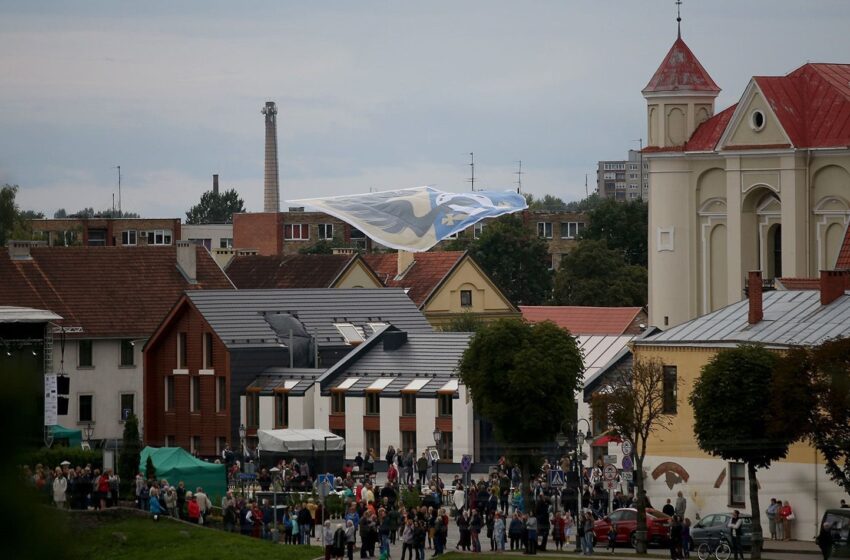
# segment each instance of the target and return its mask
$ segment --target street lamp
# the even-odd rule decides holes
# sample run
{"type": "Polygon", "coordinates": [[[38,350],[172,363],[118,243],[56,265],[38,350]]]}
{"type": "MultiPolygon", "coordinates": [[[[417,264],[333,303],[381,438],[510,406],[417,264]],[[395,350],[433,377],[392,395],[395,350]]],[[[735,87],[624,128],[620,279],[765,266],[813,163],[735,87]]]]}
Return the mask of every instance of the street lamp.
{"type": "Polygon", "coordinates": [[[240,442],[242,454],[241,470],[244,472],[245,454],[245,448],[246,428],[244,424],[240,424],[238,431],[239,431],[240,442]]]}
{"type": "MultiPolygon", "coordinates": [[[[585,440],[590,440],[592,437],[590,422],[586,419],[578,419],[577,426],[582,422],[587,423],[587,430],[584,434],[579,427],[576,435],[577,443],[577,455],[578,477],[578,500],[577,523],[583,523],[582,504],[583,485],[582,476],[583,467],[582,463],[583,447],[585,440]]],[[[576,543],[576,552],[581,551],[581,544],[577,536],[576,543]]]]}
{"type": "MultiPolygon", "coordinates": [[[[556,443],[558,447],[558,452],[561,453],[561,451],[568,442],[569,438],[563,431],[559,431],[555,438],[556,443]]],[[[555,490],[556,494],[555,507],[555,514],[557,515],[559,512],[559,500],[561,493],[561,488],[557,487],[555,490]]],[[[560,461],[561,457],[556,457],[556,463],[552,468],[558,468],[560,461]]]]}
{"type": "Polygon", "coordinates": [[[93,433],[94,428],[92,422],[87,422],[84,428],[85,438],[87,443],[90,443],[93,433]]]}
{"type": "MultiPolygon", "coordinates": [[[[442,431],[437,426],[433,432],[433,437],[439,454],[439,449],[442,437],[442,431]]],[[[440,493],[440,498],[442,498],[442,491],[441,493],[439,474],[439,461],[434,461],[434,473],[436,476],[437,491],[440,493]]]]}

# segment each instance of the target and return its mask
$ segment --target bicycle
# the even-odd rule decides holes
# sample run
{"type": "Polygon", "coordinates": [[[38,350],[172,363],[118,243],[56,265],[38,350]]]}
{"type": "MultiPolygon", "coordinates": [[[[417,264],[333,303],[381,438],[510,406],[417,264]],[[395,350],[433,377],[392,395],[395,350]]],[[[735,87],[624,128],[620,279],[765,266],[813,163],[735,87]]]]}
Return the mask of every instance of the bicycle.
{"type": "Polygon", "coordinates": [[[720,539],[716,542],[704,542],[700,544],[697,550],[697,555],[700,560],[707,560],[712,557],[712,556],[718,560],[728,560],[732,553],[730,545],[724,539],[720,539]]]}

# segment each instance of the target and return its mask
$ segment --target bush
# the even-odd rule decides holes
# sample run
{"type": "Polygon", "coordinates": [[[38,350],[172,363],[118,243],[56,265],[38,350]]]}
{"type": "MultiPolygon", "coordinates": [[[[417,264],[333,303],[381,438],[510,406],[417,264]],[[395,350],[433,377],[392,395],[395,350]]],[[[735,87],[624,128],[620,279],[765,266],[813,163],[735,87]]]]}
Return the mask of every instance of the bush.
{"type": "Polygon", "coordinates": [[[402,490],[401,495],[401,501],[407,510],[415,509],[421,507],[421,497],[418,488],[414,488],[410,490],[402,490]]]}
{"type": "Polygon", "coordinates": [[[37,464],[41,464],[52,469],[60,465],[60,463],[66,460],[70,462],[72,467],[80,466],[83,467],[87,464],[91,464],[93,468],[102,468],[102,462],[103,456],[101,450],[85,450],[81,448],[59,447],[53,447],[51,448],[41,448],[21,455],[21,463],[33,467],[37,464]]]}

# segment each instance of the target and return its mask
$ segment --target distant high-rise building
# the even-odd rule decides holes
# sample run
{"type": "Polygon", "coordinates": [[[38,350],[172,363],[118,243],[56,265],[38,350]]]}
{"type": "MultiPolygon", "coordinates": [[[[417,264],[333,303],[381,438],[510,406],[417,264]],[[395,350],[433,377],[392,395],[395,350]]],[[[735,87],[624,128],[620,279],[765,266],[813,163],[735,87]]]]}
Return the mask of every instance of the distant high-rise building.
{"type": "Polygon", "coordinates": [[[644,161],[639,150],[629,150],[627,160],[613,160],[599,161],[597,169],[597,193],[603,197],[614,198],[620,201],[632,200],[640,198],[649,199],[648,162],[644,161]]]}
{"type": "Polygon", "coordinates": [[[279,212],[280,207],[278,154],[277,149],[276,120],[277,110],[275,102],[267,101],[262,111],[265,116],[265,163],[264,186],[264,212],[279,212]]]}

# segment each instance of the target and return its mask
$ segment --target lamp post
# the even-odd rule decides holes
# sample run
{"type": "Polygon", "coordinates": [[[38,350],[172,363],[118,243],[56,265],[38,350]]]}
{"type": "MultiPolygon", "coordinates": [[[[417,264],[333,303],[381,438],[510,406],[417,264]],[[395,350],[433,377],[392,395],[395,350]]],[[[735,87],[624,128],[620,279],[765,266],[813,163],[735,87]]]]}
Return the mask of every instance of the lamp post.
{"type": "MultiPolygon", "coordinates": [[[[567,443],[569,438],[562,430],[556,436],[556,442],[558,449],[560,455],[561,451],[567,443]]],[[[559,487],[556,491],[555,514],[557,515],[559,512],[559,500],[561,493],[561,488],[559,487]]],[[[556,458],[556,462],[560,463],[560,458],[556,458]]]]}
{"type": "MultiPolygon", "coordinates": [[[[440,496],[440,502],[442,506],[442,490],[440,486],[439,471],[439,461],[434,461],[434,473],[436,477],[437,490],[440,496]]],[[[441,442],[442,436],[442,431],[437,426],[433,432],[433,436],[438,453],[439,457],[439,447],[441,442]]]]}
{"type": "MultiPolygon", "coordinates": [[[[582,466],[583,445],[584,441],[592,438],[591,427],[588,420],[583,418],[578,420],[577,425],[584,421],[587,425],[587,432],[583,433],[579,427],[576,434],[577,442],[578,481],[578,501],[577,522],[583,523],[582,504],[583,485],[582,478],[583,464],[582,466]]],[[[576,545],[576,552],[581,551],[581,545],[577,536],[576,545]]]]}
{"type": "Polygon", "coordinates": [[[85,438],[86,442],[90,445],[91,440],[93,433],[94,428],[92,422],[87,422],[84,428],[85,438]]]}
{"type": "Polygon", "coordinates": [[[241,451],[242,458],[241,465],[241,471],[244,472],[245,462],[245,448],[246,428],[244,424],[240,424],[239,428],[239,432],[241,451]]]}

